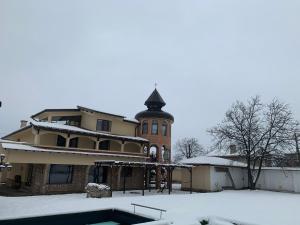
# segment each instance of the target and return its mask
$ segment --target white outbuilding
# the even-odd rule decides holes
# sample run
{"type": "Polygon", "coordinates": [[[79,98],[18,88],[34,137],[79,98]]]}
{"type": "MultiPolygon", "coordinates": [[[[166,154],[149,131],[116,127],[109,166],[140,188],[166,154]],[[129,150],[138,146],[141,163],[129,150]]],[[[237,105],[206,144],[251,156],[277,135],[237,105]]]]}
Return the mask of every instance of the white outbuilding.
{"type": "MultiPolygon", "coordinates": [[[[201,192],[214,191],[220,191],[224,189],[241,189],[247,186],[246,173],[246,164],[239,162],[221,158],[209,156],[201,156],[193,158],[187,159],[181,161],[182,164],[190,165],[194,166],[192,170],[192,187],[193,191],[201,192]]],[[[188,171],[180,170],[177,175],[181,176],[181,186],[182,190],[189,190],[190,186],[190,177],[188,171]]]]}

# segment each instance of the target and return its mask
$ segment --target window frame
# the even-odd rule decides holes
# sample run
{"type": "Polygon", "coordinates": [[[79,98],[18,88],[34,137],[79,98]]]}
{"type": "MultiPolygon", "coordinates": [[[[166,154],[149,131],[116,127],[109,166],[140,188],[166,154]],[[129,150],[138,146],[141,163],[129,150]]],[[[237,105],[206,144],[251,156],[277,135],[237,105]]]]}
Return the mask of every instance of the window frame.
{"type": "Polygon", "coordinates": [[[148,134],[148,127],[149,129],[148,125],[148,121],[146,119],[144,122],[143,120],[142,127],[142,134],[148,134]]]}
{"type": "Polygon", "coordinates": [[[162,125],[162,136],[168,136],[168,125],[165,121],[162,125]]]}
{"type": "Polygon", "coordinates": [[[55,164],[51,164],[50,167],[48,174],[48,184],[53,185],[51,184],[55,185],[72,184],[73,181],[74,167],[73,165],[65,165],[55,164]],[[59,174],[64,174],[66,175],[66,179],[65,182],[51,181],[55,178],[52,177],[59,174]],[[56,166],[59,167],[60,167],[64,166],[68,168],[65,173],[63,173],[56,168],[56,170],[58,171],[54,172],[53,171],[56,166]]]}
{"type": "Polygon", "coordinates": [[[154,135],[158,135],[158,134],[159,130],[158,132],[159,128],[158,125],[158,121],[156,120],[152,120],[151,129],[151,134],[154,135]],[[156,132],[154,132],[154,126],[156,126],[156,132]]]}
{"type": "Polygon", "coordinates": [[[102,119],[97,119],[96,126],[96,131],[111,132],[112,122],[113,121],[102,119]],[[108,128],[107,130],[102,128],[104,128],[103,122],[107,122],[108,128]],[[100,123],[101,125],[98,124],[100,123]]]}

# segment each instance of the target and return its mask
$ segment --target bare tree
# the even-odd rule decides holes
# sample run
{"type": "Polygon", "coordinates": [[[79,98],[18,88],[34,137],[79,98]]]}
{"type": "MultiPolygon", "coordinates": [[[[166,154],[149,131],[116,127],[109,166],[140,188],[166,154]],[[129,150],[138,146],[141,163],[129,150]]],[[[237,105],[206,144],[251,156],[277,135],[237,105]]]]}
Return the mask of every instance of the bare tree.
{"type": "Polygon", "coordinates": [[[174,157],[174,161],[177,162],[183,159],[186,159],[195,157],[201,155],[205,153],[205,151],[202,145],[199,144],[198,139],[194,138],[184,138],[178,140],[175,145],[175,149],[176,153],[174,157]]]}
{"type": "Polygon", "coordinates": [[[266,161],[274,159],[279,160],[283,159],[286,152],[293,149],[293,137],[295,130],[297,124],[287,104],[285,104],[275,99],[270,104],[263,104],[258,96],[250,99],[246,104],[238,101],[226,112],[225,119],[218,125],[209,130],[209,132],[214,138],[215,146],[221,149],[235,143],[238,147],[239,154],[245,157],[247,165],[248,178],[249,189],[255,189],[260,175],[262,166],[266,161]]]}

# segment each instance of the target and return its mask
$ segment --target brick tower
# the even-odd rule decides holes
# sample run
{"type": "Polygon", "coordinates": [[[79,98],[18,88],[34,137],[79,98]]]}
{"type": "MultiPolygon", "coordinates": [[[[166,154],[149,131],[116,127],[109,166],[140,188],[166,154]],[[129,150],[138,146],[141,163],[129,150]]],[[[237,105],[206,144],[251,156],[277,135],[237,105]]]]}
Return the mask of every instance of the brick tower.
{"type": "Polygon", "coordinates": [[[162,109],[166,104],[160,95],[156,88],[155,89],[145,103],[147,110],[138,113],[135,117],[141,124],[138,133],[139,136],[148,139],[150,142],[150,149],[148,149],[152,162],[169,163],[171,159],[171,128],[174,121],[174,117],[171,114],[164,111],[162,109]]]}

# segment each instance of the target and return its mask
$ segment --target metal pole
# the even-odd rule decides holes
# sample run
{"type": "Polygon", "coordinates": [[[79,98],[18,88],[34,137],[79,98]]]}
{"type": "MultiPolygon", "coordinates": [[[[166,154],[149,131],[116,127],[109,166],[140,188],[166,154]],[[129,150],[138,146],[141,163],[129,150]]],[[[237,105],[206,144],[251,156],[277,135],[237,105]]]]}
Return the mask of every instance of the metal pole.
{"type": "Polygon", "coordinates": [[[126,186],[126,182],[125,171],[125,167],[122,167],[122,170],[121,175],[123,171],[123,194],[125,194],[126,190],[125,191],[126,186]]]}

